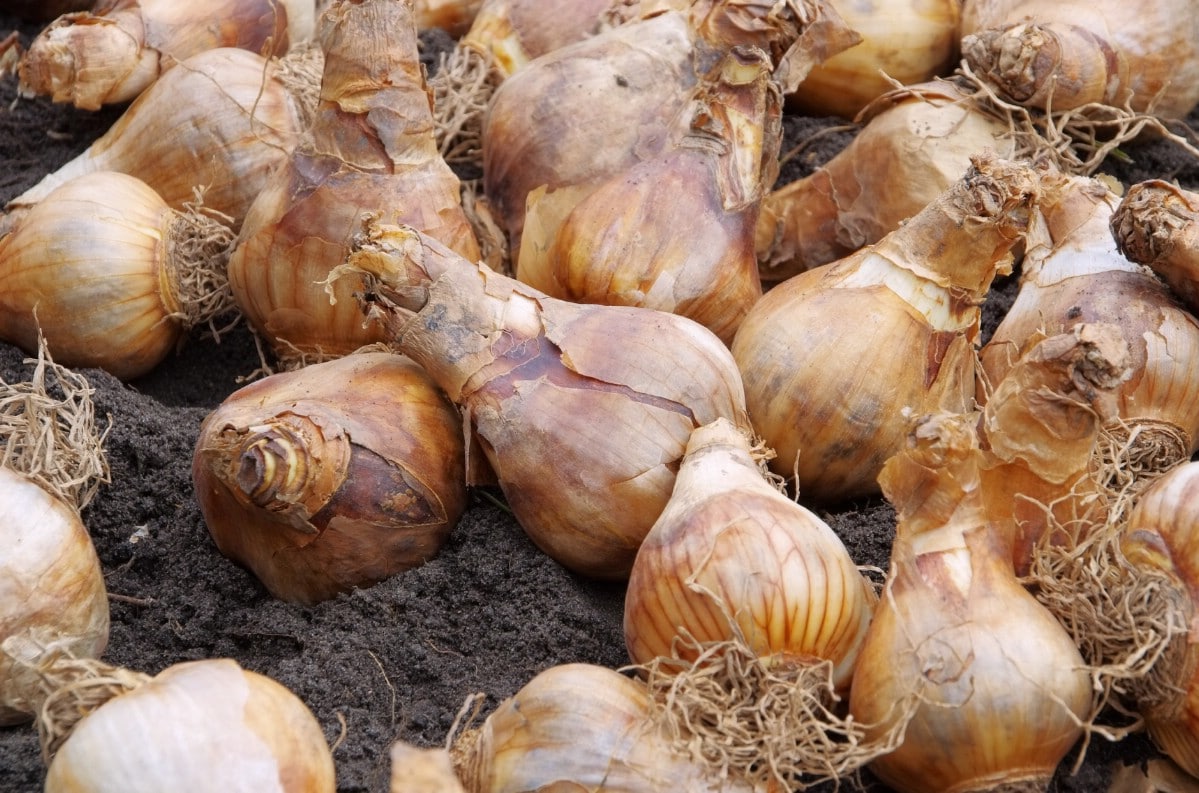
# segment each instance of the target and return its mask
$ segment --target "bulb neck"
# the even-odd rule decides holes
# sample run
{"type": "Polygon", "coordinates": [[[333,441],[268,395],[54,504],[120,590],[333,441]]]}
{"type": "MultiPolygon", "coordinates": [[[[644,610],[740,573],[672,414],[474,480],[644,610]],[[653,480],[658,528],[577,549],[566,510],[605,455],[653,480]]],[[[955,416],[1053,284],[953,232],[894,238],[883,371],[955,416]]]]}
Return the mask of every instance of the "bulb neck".
{"type": "Polygon", "coordinates": [[[322,19],[324,24],[319,41],[325,54],[319,101],[310,133],[310,147],[317,153],[334,157],[361,171],[394,173],[440,160],[431,100],[420,59],[414,12],[412,3],[347,3],[335,5],[322,19]]]}
{"type": "Polygon", "coordinates": [[[1009,265],[1011,249],[1027,232],[1038,190],[1039,177],[1032,168],[988,154],[976,157],[970,171],[936,200],[874,246],[875,251],[919,274],[981,301],[998,272],[1009,265]]]}

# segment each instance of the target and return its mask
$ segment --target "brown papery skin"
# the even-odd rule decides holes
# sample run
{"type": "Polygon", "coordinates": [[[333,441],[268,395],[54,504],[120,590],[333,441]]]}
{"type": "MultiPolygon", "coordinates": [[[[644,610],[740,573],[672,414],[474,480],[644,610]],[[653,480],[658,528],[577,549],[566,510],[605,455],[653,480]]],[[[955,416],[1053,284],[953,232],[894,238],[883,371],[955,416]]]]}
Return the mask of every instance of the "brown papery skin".
{"type": "Polygon", "coordinates": [[[532,192],[543,186],[549,196],[562,192],[557,200],[570,202],[555,213],[560,218],[582,197],[609,178],[663,151],[691,121],[680,114],[700,76],[719,64],[732,45],[755,45],[768,53],[784,90],[807,74],[812,65],[858,40],[823,0],[804,4],[810,18],[805,26],[797,23],[792,12],[776,13],[778,4],[759,0],[705,0],[685,12],[672,9],[632,21],[545,54],[504,80],[493,96],[483,129],[483,186],[498,221],[508,236],[514,267],[518,267],[527,200],[532,192]]]}
{"type": "Polygon", "coordinates": [[[697,79],[690,62],[695,32],[686,14],[671,11],[644,21],[631,23],[550,52],[506,78],[494,94],[484,124],[482,143],[484,191],[509,238],[513,268],[518,268],[527,197],[542,185],[549,193],[572,186],[584,185],[583,194],[615,173],[621,173],[644,157],[653,156],[675,138],[674,123],[697,79]]]}
{"type": "Polygon", "coordinates": [[[855,0],[835,4],[846,24],[862,37],[861,42],[815,66],[809,75],[787,99],[788,108],[809,116],[838,116],[851,120],[874,100],[891,91],[895,81],[903,85],[913,85],[948,74],[952,69],[958,54],[959,24],[962,0],[855,0]]]}
{"type": "MultiPolygon", "coordinates": [[[[63,15],[45,28],[32,42],[17,67],[23,94],[49,96],[54,102],[68,102],[83,110],[97,110],[103,105],[131,101],[177,62],[208,49],[235,46],[267,57],[285,53],[289,48],[287,3],[276,0],[212,0],[201,5],[173,0],[101,0],[89,11],[63,15]]],[[[294,6],[306,0],[290,0],[294,6]]]]}
{"type": "Polygon", "coordinates": [[[886,94],[867,108],[859,119],[864,125],[848,145],[810,175],[773,190],[763,200],[755,239],[761,279],[772,284],[811,268],[832,262],[879,240],[937,198],[968,171],[971,157],[989,149],[1002,157],[1011,157],[1015,151],[1006,125],[983,110],[956,84],[947,80],[911,85],[886,94]]]}
{"type": "MultiPolygon", "coordinates": [[[[57,641],[77,658],[97,658],[108,644],[110,619],[106,590],[99,559],[78,511],[27,477],[7,467],[0,467],[0,545],[5,549],[0,577],[0,642],[12,637],[42,645],[57,641]]],[[[20,724],[32,720],[38,680],[36,672],[16,664],[8,653],[0,651],[0,726],[20,724]]]]}
{"type": "Polygon", "coordinates": [[[971,414],[939,414],[916,421],[909,447],[888,461],[880,477],[885,495],[896,508],[898,520],[889,576],[851,683],[849,714],[871,734],[895,725],[907,706],[916,705],[897,749],[871,762],[870,769],[898,793],[956,793],[1045,790],[1059,762],[1082,734],[1081,722],[1090,708],[1090,682],[1080,654],[1066,630],[1016,579],[1004,537],[985,519],[978,468],[979,450],[971,414]]]}
{"type": "Polygon", "coordinates": [[[122,380],[131,380],[151,370],[176,348],[185,331],[172,272],[171,225],[177,214],[149,187],[133,176],[114,172],[92,172],[64,184],[22,217],[13,231],[0,239],[0,337],[32,353],[38,349],[39,333],[44,334],[55,360],[65,367],[100,367],[122,380]]]}
{"type": "Polygon", "coordinates": [[[1160,277],[1193,313],[1199,310],[1199,194],[1162,180],[1150,180],[1130,186],[1113,213],[1109,224],[1118,248],[1129,260],[1147,266],[1160,277]]]}
{"type": "Polygon", "coordinates": [[[298,354],[325,357],[341,355],[385,338],[380,328],[365,324],[348,284],[333,285],[331,294],[321,282],[347,255],[350,239],[366,215],[377,215],[385,221],[409,224],[441,240],[468,259],[479,258],[479,246],[461,205],[458,179],[438,153],[429,94],[419,56],[412,4],[381,0],[335,5],[322,19],[321,46],[325,53],[325,68],[317,114],[308,136],[299,144],[290,160],[275,172],[251,208],[229,266],[230,285],[245,317],[284,360],[298,354]]]}
{"type": "Polygon", "coordinates": [[[747,428],[741,377],[726,346],[699,324],[676,315],[644,308],[577,304],[548,297],[522,283],[465,260],[431,238],[409,230],[377,225],[348,261],[375,277],[373,313],[386,325],[393,344],[420,363],[467,416],[517,520],[539,548],[571,570],[594,578],[625,579],[638,547],[670,497],[678,465],[692,430],[721,416],[747,428]]]}
{"type": "Polygon", "coordinates": [[[359,353],[264,378],[233,393],[201,424],[192,466],[197,501],[216,545],[224,554],[250,569],[276,598],[312,604],[357,587],[363,588],[431,559],[442,546],[466,507],[464,432],[457,411],[418,364],[399,354],[359,353]]]}
{"type": "MultiPolygon", "coordinates": [[[[638,665],[678,655],[673,645],[683,629],[698,643],[742,640],[758,655],[774,663],[830,661],[834,688],[846,691],[877,601],[871,584],[862,576],[841,540],[819,516],[781,493],[768,482],[752,456],[749,439],[730,422],[719,419],[692,432],[670,501],[640,547],[628,582],[624,614],[624,634],[631,661],[638,665]],[[740,632],[734,634],[729,618],[736,622],[740,632]]],[[[684,659],[694,660],[695,653],[684,647],[684,659]]]]}
{"type": "Polygon", "coordinates": [[[1169,695],[1165,702],[1134,702],[1144,716],[1149,733],[1160,747],[1190,775],[1199,775],[1199,646],[1195,641],[1196,627],[1194,616],[1199,595],[1199,462],[1188,461],[1159,477],[1140,493],[1121,532],[1120,547],[1133,571],[1166,575],[1179,596],[1179,604],[1191,625],[1183,656],[1168,663],[1159,661],[1148,674],[1163,684],[1169,695]]]}
{"type": "Polygon", "coordinates": [[[487,718],[460,763],[459,775],[469,793],[519,793],[555,790],[592,790],[607,793],[659,793],[672,788],[692,793],[751,793],[751,786],[705,769],[704,765],[671,748],[670,738],[654,726],[649,696],[644,684],[605,667],[581,663],[555,665],[537,674],[513,696],[501,703],[487,718]]]}
{"type": "Polygon", "coordinates": [[[334,793],[336,768],[320,724],[304,702],[274,679],[242,668],[233,659],[217,658],[173,664],[139,687],[105,702],[81,721],[50,763],[45,784],[45,793],[107,793],[118,790],[134,793],[181,789],[181,779],[194,781],[191,789],[220,790],[229,793],[334,793]]]}
{"type": "MultiPolygon", "coordinates": [[[[732,49],[725,67],[697,88],[690,129],[666,151],[608,179],[574,207],[550,240],[542,239],[542,224],[527,223],[517,277],[552,296],[587,303],[639,306],[677,313],[699,322],[730,344],[740,322],[762,293],[754,251],[754,234],[761,198],[776,180],[781,128],[781,95],[772,77],[770,64],[761,49],[732,49]]],[[[537,211],[536,203],[530,200],[529,215],[537,211]]]]}
{"type": "Polygon", "coordinates": [[[202,52],[171,69],[128,106],[112,126],[81,153],[9,203],[6,208],[13,214],[42,200],[54,188],[79,175],[100,170],[120,171],[137,177],[149,185],[174,209],[196,200],[196,187],[204,187],[204,206],[230,216],[238,226],[271,174],[286,162],[303,129],[303,109],[278,77],[278,62],[238,48],[219,48],[202,52]]]}
{"type": "Polygon", "coordinates": [[[975,344],[979,330],[980,304],[997,272],[1007,269],[1007,254],[1026,228],[1039,181],[1030,167],[985,156],[935,202],[875,244],[834,263],[805,271],[774,287],[752,308],[735,337],[732,350],[744,378],[748,409],[755,429],[777,454],[771,468],[786,478],[798,474],[799,494],[823,503],[878,493],[877,477],[884,461],[904,446],[903,411],[966,410],[972,406],[975,375],[975,344]]]}
{"type": "Polygon", "coordinates": [[[961,25],[963,58],[975,72],[1017,103],[1042,109],[1065,110],[1093,103],[1123,107],[1168,118],[1182,118],[1199,103],[1199,17],[1191,0],[1085,0],[1046,3],[1039,0],[965,0],[961,25]]]}
{"type": "Polygon", "coordinates": [[[1132,357],[1122,329],[1116,325],[1087,323],[1039,341],[1016,362],[988,400],[978,426],[982,445],[989,454],[982,466],[988,519],[1011,540],[1013,566],[1018,575],[1025,575],[1031,566],[1034,547],[1044,541],[1063,542],[1067,537],[1045,534],[1067,526],[1075,543],[1107,520],[1107,501],[1094,474],[1094,454],[1101,427],[1115,415],[1117,398],[1114,393],[1131,373],[1132,357]]]}
{"type": "Polygon", "coordinates": [[[1186,458],[1199,449],[1199,319],[1181,306],[1168,289],[1149,269],[1133,263],[1120,254],[1108,226],[1121,199],[1099,181],[1079,176],[1046,173],[1036,232],[1031,234],[1022,266],[1019,294],[981,352],[980,404],[987,400],[985,384],[997,385],[1024,349],[1045,335],[1054,335],[1083,323],[1110,323],[1122,329],[1131,354],[1130,376],[1116,391],[1116,417],[1130,424],[1166,423],[1184,435],[1179,457],[1186,458]]]}

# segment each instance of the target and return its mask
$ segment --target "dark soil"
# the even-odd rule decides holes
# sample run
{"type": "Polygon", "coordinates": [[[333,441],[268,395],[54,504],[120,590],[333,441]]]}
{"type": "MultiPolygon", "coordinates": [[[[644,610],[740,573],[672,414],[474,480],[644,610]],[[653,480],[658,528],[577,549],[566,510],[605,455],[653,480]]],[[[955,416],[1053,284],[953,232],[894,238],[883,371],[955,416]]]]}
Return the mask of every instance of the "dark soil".
{"type": "MultiPolygon", "coordinates": [[[[82,370],[96,389],[97,412],[112,422],[106,446],[113,478],[83,513],[102,561],[111,598],[112,629],[106,661],[152,674],[176,662],[226,656],[289,687],[313,710],[333,748],[340,792],[387,790],[389,745],[398,738],[420,745],[442,745],[460,706],[471,693],[485,692],[488,710],[548,666],[578,660],[619,668],[627,662],[621,629],[623,591],[619,585],[596,583],[570,574],[531,545],[516,522],[486,494],[480,492],[444,547],[429,563],[374,586],[315,606],[290,605],[273,599],[252,575],[217,553],[193,498],[190,463],[200,421],[260,365],[250,332],[240,327],[217,343],[198,334],[150,375],[128,385],[98,370],[82,370]]],[[[120,107],[91,114],[37,100],[15,100],[14,79],[0,80],[0,203],[8,200],[77,153],[118,117],[120,107]]],[[[886,568],[895,515],[884,501],[874,499],[822,512],[860,564],[886,568]]],[[[1064,765],[1053,787],[1060,791],[1105,791],[1113,762],[1134,763],[1157,755],[1145,737],[1134,736],[1114,745],[1095,738],[1076,776],[1064,765]]],[[[44,770],[32,727],[0,728],[0,793],[32,793],[41,789],[44,770]]],[[[1199,163],[1170,144],[1149,142],[1127,149],[1132,159],[1110,169],[1127,183],[1156,176],[1199,187],[1199,163]]],[[[835,153],[853,134],[848,130],[816,138],[784,169],[784,180],[803,175],[835,153]]],[[[26,380],[30,370],[22,351],[0,342],[0,377],[9,382],[26,380]]],[[[787,118],[787,148],[842,120],[787,118]]],[[[998,283],[986,313],[989,327],[997,321],[1015,289],[1011,278],[998,283]]],[[[0,34],[20,26],[15,18],[0,15],[0,34]]],[[[883,790],[864,773],[861,782],[871,790],[883,790]]],[[[25,42],[37,29],[27,24],[20,28],[25,42]]]]}

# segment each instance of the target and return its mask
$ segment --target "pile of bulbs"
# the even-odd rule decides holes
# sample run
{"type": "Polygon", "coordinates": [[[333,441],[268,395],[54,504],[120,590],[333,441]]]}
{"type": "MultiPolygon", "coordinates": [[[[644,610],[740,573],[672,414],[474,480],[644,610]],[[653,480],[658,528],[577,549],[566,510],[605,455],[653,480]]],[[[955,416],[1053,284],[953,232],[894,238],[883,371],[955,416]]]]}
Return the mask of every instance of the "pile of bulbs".
{"type": "Polygon", "coordinates": [[[307,706],[279,683],[222,658],[175,665],[154,677],[102,663],[109,627],[103,577],[79,513],[107,472],[79,366],[131,380],[151,370],[196,329],[245,320],[270,356],[261,377],[236,391],[204,420],[193,458],[194,494],[216,546],[282,600],[312,604],[399,574],[435,556],[467,508],[470,488],[496,488],[535,545],[576,575],[627,583],[624,618],[629,670],[575,663],[547,669],[440,753],[394,746],[392,790],[486,793],[551,789],[765,791],[848,777],[864,766],[899,793],[1046,788],[1065,757],[1113,706],[1139,719],[1172,760],[1199,776],[1199,682],[1190,645],[1199,411],[1199,195],[1161,180],[1126,186],[1092,176],[1104,158],[1148,128],[1176,138],[1169,124],[1199,105],[1199,13],[1184,0],[1038,4],[995,0],[853,4],[822,0],[361,0],[234,3],[191,20],[150,0],[114,0],[63,13],[20,56],[21,91],[88,109],[129,102],[116,124],[74,160],[10,202],[0,223],[0,338],[39,356],[35,381],[3,394],[5,543],[22,557],[0,605],[0,725],[36,721],[48,764],[46,790],[334,790],[333,756],[307,706]],[[896,508],[890,569],[872,578],[814,509],[880,494],[896,508]],[[856,119],[854,142],[808,177],[778,186],[784,110],[856,119]],[[984,345],[979,317],[995,280],[1019,268],[1019,296],[984,345]],[[1097,637],[1075,602],[1121,604],[1127,621],[1097,637]],[[431,76],[421,59],[421,33],[437,26],[457,39],[431,76]],[[1147,587],[1168,593],[1145,639],[1147,587]],[[186,747],[156,741],[167,719],[193,739],[186,747]]]}

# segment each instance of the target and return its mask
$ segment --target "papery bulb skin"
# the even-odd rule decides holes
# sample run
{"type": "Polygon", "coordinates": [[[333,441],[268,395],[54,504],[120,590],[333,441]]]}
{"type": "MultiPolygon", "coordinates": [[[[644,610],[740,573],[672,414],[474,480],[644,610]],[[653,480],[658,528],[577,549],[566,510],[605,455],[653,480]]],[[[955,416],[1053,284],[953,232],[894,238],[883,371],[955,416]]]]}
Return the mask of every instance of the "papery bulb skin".
{"type": "Polygon", "coordinates": [[[1191,0],[1151,0],[1137,3],[1109,0],[1039,3],[1028,0],[964,0],[961,27],[963,58],[974,72],[1010,100],[1029,107],[1062,111],[1095,104],[1148,112],[1164,118],[1182,118],[1199,103],[1199,19],[1191,0]]]}
{"type": "Polygon", "coordinates": [[[570,206],[611,174],[622,172],[642,157],[656,154],[674,137],[673,124],[697,79],[689,64],[695,33],[685,13],[673,12],[623,26],[550,52],[505,79],[494,93],[482,130],[483,188],[508,238],[514,267],[518,268],[527,199],[532,191],[543,187],[548,194],[571,188],[570,206]]]}
{"type": "Polygon", "coordinates": [[[734,339],[732,351],[744,378],[750,421],[776,456],[770,463],[775,473],[798,480],[799,494],[814,501],[829,502],[878,493],[877,476],[885,460],[904,446],[903,415],[904,410],[965,412],[972,406],[980,304],[996,274],[1007,269],[1009,251],[1025,231],[1037,190],[1037,177],[1028,166],[988,156],[977,158],[971,170],[919,214],[875,244],[831,264],[804,271],[769,290],[751,310],[734,339]]]}
{"type": "Polygon", "coordinates": [[[111,127],[76,157],[7,204],[8,212],[17,212],[40,201],[57,186],[84,173],[101,170],[124,172],[145,181],[175,210],[196,199],[196,188],[204,188],[204,206],[231,216],[235,227],[241,224],[252,202],[264,187],[268,176],[286,161],[307,121],[305,107],[283,81],[281,62],[239,48],[218,48],[198,53],[166,73],[129,105],[111,127]]]}
{"type": "Polygon", "coordinates": [[[1110,496],[1107,485],[1096,472],[1101,429],[1116,416],[1117,392],[1132,372],[1132,354],[1121,327],[1112,324],[1084,323],[1036,342],[1024,353],[990,395],[978,422],[979,441],[988,454],[981,465],[988,519],[1009,538],[1014,570],[1023,577],[1029,573],[1035,550],[1049,543],[1078,542],[1109,520],[1110,496]]]}
{"type": "Polygon", "coordinates": [[[417,566],[436,555],[466,507],[464,434],[457,411],[415,361],[394,353],[364,352],[266,377],[233,393],[202,423],[192,463],[196,497],[212,537],[222,553],[250,569],[276,597],[293,602],[315,603],[417,566]]]}
{"type": "Polygon", "coordinates": [[[654,725],[649,695],[643,683],[608,668],[590,664],[574,663],[552,666],[536,675],[488,716],[459,763],[458,773],[470,793],[530,793],[545,790],[592,790],[607,793],[656,793],[667,788],[703,793],[749,793],[751,786],[716,774],[671,747],[670,739],[654,725]]]}
{"type": "Polygon", "coordinates": [[[1079,738],[1090,706],[1090,681],[1077,646],[1053,616],[1020,584],[1012,569],[1004,539],[984,518],[977,466],[979,449],[972,416],[965,414],[937,414],[916,422],[910,446],[888,461],[880,477],[885,494],[897,509],[898,522],[889,575],[854,675],[849,698],[850,715],[858,722],[879,731],[908,718],[900,746],[870,762],[871,771],[898,793],[964,793],[968,791],[1045,790],[1059,763],[1079,738]]]}
{"type": "Polygon", "coordinates": [[[1129,186],[1111,217],[1109,225],[1119,251],[1131,261],[1148,267],[1169,285],[1170,289],[1193,314],[1199,309],[1199,194],[1163,180],[1149,180],[1129,186]]]}
{"type": "Polygon", "coordinates": [[[1199,653],[1194,640],[1196,606],[1199,588],[1199,462],[1187,461],[1158,477],[1141,491],[1120,533],[1120,549],[1134,574],[1165,576],[1168,590],[1158,596],[1164,599],[1172,597],[1190,630],[1181,651],[1167,655],[1153,666],[1147,675],[1166,696],[1141,699],[1134,693],[1132,705],[1145,717],[1147,730],[1157,745],[1189,774],[1199,775],[1199,653]]]}
{"type": "Polygon", "coordinates": [[[411,4],[380,0],[335,5],[322,19],[321,46],[325,54],[324,77],[315,121],[287,163],[275,172],[250,209],[229,265],[230,284],[245,316],[284,361],[304,355],[318,360],[347,353],[384,338],[380,329],[364,322],[352,292],[344,285],[328,288],[321,282],[345,259],[351,235],[360,228],[363,216],[376,214],[388,221],[410,224],[438,238],[470,260],[479,257],[478,244],[460,203],[459,181],[437,151],[429,93],[425,84],[411,4]]]}
{"type": "Polygon", "coordinates": [[[333,759],[319,722],[301,699],[275,680],[242,668],[232,659],[209,659],[172,665],[141,686],[107,701],[80,721],[48,767],[45,793],[157,793],[167,789],[181,793],[331,793],[336,789],[333,759]]]}
{"type": "MultiPolygon", "coordinates": [[[[83,175],[62,185],[26,213],[11,232],[0,239],[0,337],[31,353],[38,348],[39,333],[44,334],[55,358],[66,367],[99,367],[125,381],[149,372],[179,345],[189,327],[179,280],[188,268],[202,262],[182,258],[188,231],[180,226],[181,218],[153,189],[135,177],[117,172],[101,171],[83,175]]],[[[218,240],[208,265],[222,270],[232,234],[226,227],[224,243],[218,240]]]]}
{"type": "Polygon", "coordinates": [[[1120,254],[1108,226],[1121,199],[1102,183],[1085,177],[1047,174],[1037,221],[1023,260],[1019,293],[980,354],[981,370],[979,401],[986,402],[985,386],[1000,382],[1022,351],[1044,335],[1053,335],[1085,323],[1109,323],[1122,329],[1131,356],[1130,377],[1118,387],[1112,427],[1122,438],[1135,433],[1141,451],[1136,452],[1158,470],[1193,454],[1199,447],[1199,321],[1173,297],[1166,286],[1148,268],[1135,264],[1120,254]]]}
{"type": "Polygon", "coordinates": [[[467,793],[458,777],[449,750],[444,747],[419,747],[397,739],[390,747],[388,754],[391,770],[388,793],[467,793]]]}
{"type": "MultiPolygon", "coordinates": [[[[77,510],[26,476],[6,467],[0,467],[0,547],[5,548],[0,576],[0,641],[14,637],[24,642],[36,643],[63,642],[64,648],[80,658],[96,658],[105,650],[109,636],[110,615],[102,570],[94,546],[77,510]]],[[[0,727],[30,722],[34,712],[27,695],[34,687],[35,673],[16,664],[8,654],[0,651],[0,727]]]]}
{"type": "Polygon", "coordinates": [[[962,0],[854,0],[833,3],[847,25],[862,37],[862,41],[816,66],[788,99],[788,107],[809,117],[838,116],[851,120],[871,102],[892,90],[895,81],[903,85],[912,85],[946,75],[951,71],[958,54],[959,24],[962,0]]]}
{"type": "Polygon", "coordinates": [[[665,150],[691,121],[681,113],[701,77],[717,65],[732,46],[755,46],[768,53],[783,91],[789,90],[815,64],[858,40],[825,1],[803,6],[807,15],[801,22],[793,7],[750,0],[713,0],[682,10],[672,8],[636,19],[538,57],[506,79],[494,93],[482,132],[483,186],[498,223],[507,235],[514,267],[518,267],[527,204],[533,191],[540,189],[555,203],[554,217],[562,218],[577,202],[606,180],[665,150]]]}
{"type": "Polygon", "coordinates": [[[666,151],[608,179],[574,207],[553,234],[553,223],[535,223],[536,200],[529,201],[517,277],[550,295],[583,303],[640,306],[680,314],[701,323],[728,344],[747,311],[762,295],[754,250],[754,235],[760,199],[775,181],[781,132],[781,98],[765,53],[759,49],[734,48],[716,77],[704,80],[695,93],[689,130],[666,151]]]}
{"type": "Polygon", "coordinates": [[[746,427],[742,381],[726,345],[699,324],[673,314],[643,308],[577,304],[548,297],[522,283],[465,260],[431,238],[408,229],[374,225],[349,258],[348,265],[371,277],[372,311],[388,328],[395,346],[418,361],[466,415],[518,522],[538,546],[569,569],[595,578],[622,579],[628,576],[637,547],[667,502],[689,434],[696,427],[722,416],[746,427]]]}
{"type": "Polygon", "coordinates": [[[25,96],[49,96],[54,102],[66,102],[84,110],[97,110],[103,105],[132,101],[170,67],[204,50],[232,46],[268,57],[285,53],[290,46],[288,5],[300,7],[307,1],[311,18],[313,0],[218,0],[201,6],[167,0],[110,0],[84,12],[60,16],[35,37],[17,65],[21,91],[25,96]]]}
{"type": "Polygon", "coordinates": [[[444,57],[429,82],[434,98],[434,110],[440,151],[447,161],[463,172],[481,173],[482,130],[493,92],[505,79],[535,58],[595,34],[608,26],[622,23],[625,13],[634,18],[640,2],[620,0],[489,0],[478,4],[477,11],[452,50],[444,57]]]}
{"type": "Polygon", "coordinates": [[[734,617],[740,634],[753,652],[775,664],[831,661],[833,687],[846,691],[871,619],[876,598],[871,584],[859,571],[841,540],[821,518],[774,488],[751,455],[749,439],[728,420],[719,419],[692,432],[670,500],[641,545],[628,581],[624,615],[624,634],[631,661],[638,665],[676,655],[673,645],[683,629],[698,643],[730,641],[737,637],[728,621],[734,617]]]}
{"type": "Polygon", "coordinates": [[[864,125],[843,149],[809,175],[772,190],[761,201],[756,247],[761,278],[772,285],[807,269],[831,263],[881,239],[940,196],[969,170],[972,155],[991,149],[1000,157],[1011,158],[1015,152],[1007,124],[984,109],[953,81],[934,81],[907,86],[890,92],[872,103],[858,120],[864,125]]]}

